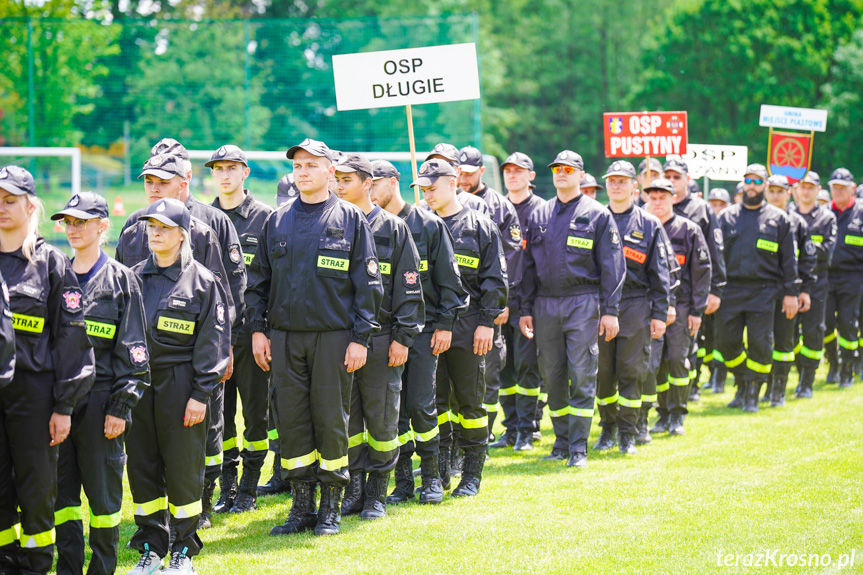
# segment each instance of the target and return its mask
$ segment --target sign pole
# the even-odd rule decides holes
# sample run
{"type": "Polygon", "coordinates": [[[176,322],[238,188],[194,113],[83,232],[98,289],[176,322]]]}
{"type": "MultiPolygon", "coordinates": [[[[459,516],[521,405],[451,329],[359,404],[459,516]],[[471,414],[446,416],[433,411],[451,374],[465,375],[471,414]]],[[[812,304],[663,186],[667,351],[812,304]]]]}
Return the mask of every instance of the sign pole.
{"type": "MultiPolygon", "coordinates": [[[[418,178],[418,173],[416,161],[416,151],[415,140],[412,117],[412,108],[410,104],[406,104],[406,108],[409,143],[411,158],[411,164],[413,179],[415,182],[418,178]]],[[[419,206],[420,200],[420,191],[418,186],[414,186],[415,201],[415,205],[419,206]]]]}

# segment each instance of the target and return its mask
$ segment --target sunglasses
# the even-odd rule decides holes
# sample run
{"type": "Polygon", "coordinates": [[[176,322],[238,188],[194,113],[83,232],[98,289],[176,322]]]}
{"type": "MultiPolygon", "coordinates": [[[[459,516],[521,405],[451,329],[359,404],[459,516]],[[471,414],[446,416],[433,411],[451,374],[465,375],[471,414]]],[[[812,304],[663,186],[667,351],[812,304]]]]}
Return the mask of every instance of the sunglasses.
{"type": "Polygon", "coordinates": [[[556,165],[551,168],[551,171],[555,174],[562,172],[568,175],[575,173],[576,168],[566,165],[556,165]]]}
{"type": "Polygon", "coordinates": [[[764,180],[760,178],[750,178],[746,177],[748,178],[744,178],[744,183],[747,184],[751,184],[760,185],[764,183],[764,180]]]}

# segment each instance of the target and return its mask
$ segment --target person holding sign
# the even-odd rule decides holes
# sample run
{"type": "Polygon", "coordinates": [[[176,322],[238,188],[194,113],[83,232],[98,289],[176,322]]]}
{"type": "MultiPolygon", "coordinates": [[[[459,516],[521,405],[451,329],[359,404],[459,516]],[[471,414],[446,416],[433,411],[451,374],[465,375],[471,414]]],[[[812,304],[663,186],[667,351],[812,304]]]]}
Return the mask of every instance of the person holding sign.
{"type": "Polygon", "coordinates": [[[568,460],[567,465],[581,467],[587,466],[587,443],[594,410],[599,352],[598,336],[610,342],[619,332],[618,313],[626,269],[619,231],[610,212],[597,202],[581,194],[579,187],[584,167],[582,156],[565,149],[548,166],[552,171],[557,197],[536,209],[531,215],[526,233],[525,261],[519,294],[521,308],[520,329],[527,339],[536,337],[540,370],[548,387],[549,403],[556,440],[551,453],[545,460],[568,460]]]}
{"type": "Polygon", "coordinates": [[[120,517],[123,495],[124,441],[134,408],[150,383],[143,302],[139,284],[131,271],[106,255],[100,247],[107,242],[109,226],[109,209],[105,198],[92,192],[83,192],[72,197],[61,211],[51,216],[51,220],[62,220],[68,241],[75,254],[72,265],[83,293],[81,304],[96,360],[96,379],[90,391],[75,407],[69,439],[61,444],[58,465],[58,492],[55,507],[58,559],[57,572],[62,575],[81,573],[84,562],[84,539],[81,505],[81,488],[86,492],[91,511],[89,540],[93,555],[87,573],[108,575],[114,573],[117,565],[120,517]]]}
{"type": "Polygon", "coordinates": [[[738,389],[732,408],[741,404],[746,412],[758,412],[758,396],[761,384],[767,381],[772,369],[774,313],[779,299],[781,303],[780,312],[790,320],[797,314],[800,283],[798,276],[793,232],[787,214],[766,202],[764,198],[768,183],[767,169],[762,164],[751,164],[746,169],[743,192],[743,203],[732,206],[723,211],[718,221],[725,241],[724,257],[728,272],[728,282],[723,303],[717,315],[717,347],[728,369],[734,373],[738,389]],[[747,346],[744,350],[744,328],[747,332],[747,346]]]}
{"type": "MultiPolygon", "coordinates": [[[[467,311],[459,318],[454,327],[451,348],[440,355],[437,372],[437,401],[439,414],[447,409],[451,392],[458,406],[457,417],[461,427],[458,438],[459,445],[464,452],[464,462],[460,484],[451,492],[454,497],[475,496],[480,489],[488,439],[488,416],[483,404],[485,392],[485,355],[492,349],[495,319],[505,312],[508,290],[506,263],[499,230],[489,218],[461,205],[456,194],[457,171],[448,163],[440,160],[429,160],[420,167],[419,177],[411,186],[419,186],[429,207],[443,220],[453,236],[455,259],[465,288],[469,296],[467,311]]],[[[441,429],[441,451],[448,450],[454,438],[441,429]]],[[[446,490],[449,481],[448,469],[443,469],[441,480],[446,490]]]]}

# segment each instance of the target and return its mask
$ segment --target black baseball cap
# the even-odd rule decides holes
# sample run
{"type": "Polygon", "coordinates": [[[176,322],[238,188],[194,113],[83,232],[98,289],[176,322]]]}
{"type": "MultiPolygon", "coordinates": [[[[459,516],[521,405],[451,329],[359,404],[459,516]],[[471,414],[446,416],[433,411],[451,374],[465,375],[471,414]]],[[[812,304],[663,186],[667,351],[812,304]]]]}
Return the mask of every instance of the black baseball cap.
{"type": "Polygon", "coordinates": [[[598,183],[594,176],[586,172],[585,172],[580,183],[580,187],[581,189],[593,187],[596,188],[604,189],[602,185],[598,183]]]}
{"type": "Polygon", "coordinates": [[[562,150],[547,167],[550,168],[556,165],[566,165],[571,166],[580,170],[584,170],[584,165],[582,157],[579,154],[569,150],[562,150]]]}
{"type": "Polygon", "coordinates": [[[508,156],[501,166],[502,168],[509,164],[532,171],[534,170],[534,164],[531,158],[526,154],[519,152],[514,152],[508,156]]]}
{"type": "Polygon", "coordinates": [[[410,185],[412,186],[427,187],[433,185],[440,177],[449,176],[456,177],[457,175],[454,167],[446,161],[435,159],[425,161],[420,167],[419,172],[419,178],[410,185]]]}
{"type": "Polygon", "coordinates": [[[671,194],[675,194],[673,183],[669,180],[665,178],[656,178],[645,188],[644,192],[657,191],[662,191],[667,192],[671,194]]]}
{"type": "Polygon", "coordinates": [[[836,168],[831,175],[830,179],[828,184],[853,185],[855,184],[853,175],[848,169],[842,168],[836,168]]]}
{"type": "Polygon", "coordinates": [[[731,203],[730,195],[728,191],[722,188],[714,188],[709,191],[708,197],[708,201],[717,200],[729,204],[731,203]]]}
{"type": "Polygon", "coordinates": [[[741,181],[736,184],[735,191],[735,196],[739,194],[742,194],[743,190],[743,185],[745,184],[741,181]]]}
{"type": "Polygon", "coordinates": [[[831,199],[830,193],[827,190],[823,189],[818,191],[816,198],[816,200],[829,202],[831,199]]]}
{"type": "Polygon", "coordinates": [[[107,202],[104,197],[91,191],[88,191],[73,195],[62,210],[52,215],[50,220],[59,220],[66,216],[84,220],[109,217],[109,211],[107,202]]]}
{"type": "Polygon", "coordinates": [[[393,177],[400,181],[400,173],[393,164],[385,160],[376,160],[371,163],[373,170],[373,180],[393,177]]]}
{"type": "MultiPolygon", "coordinates": [[[[628,177],[634,179],[636,178],[636,170],[630,162],[621,160],[617,160],[608,166],[606,172],[603,176],[603,178],[607,178],[611,176],[619,176],[628,177]]],[[[584,187],[584,183],[582,181],[582,187],[584,187]]]]}
{"type": "Polygon", "coordinates": [[[216,162],[223,161],[232,161],[241,163],[248,167],[248,164],[245,153],[238,146],[232,145],[224,145],[219,148],[204,165],[211,168],[216,162]]]}
{"type": "Polygon", "coordinates": [[[357,172],[361,171],[373,176],[374,169],[370,161],[360,154],[343,154],[343,155],[335,166],[335,171],[345,173],[357,172]]]}
{"type": "Polygon", "coordinates": [[[816,172],[811,170],[806,173],[806,174],[800,182],[803,183],[810,183],[819,186],[821,185],[820,175],[816,172]]]}
{"type": "Polygon", "coordinates": [[[783,175],[775,174],[768,177],[768,185],[781,187],[787,191],[790,187],[790,183],[787,177],[783,175]]]}
{"type": "Polygon", "coordinates": [[[139,216],[138,220],[143,220],[154,219],[170,227],[181,227],[185,230],[189,231],[191,216],[189,211],[183,203],[178,200],[171,198],[162,198],[150,205],[144,215],[139,216]]]}
{"type": "Polygon", "coordinates": [[[760,164],[749,164],[746,168],[744,175],[748,174],[752,174],[757,176],[765,180],[769,179],[768,178],[768,173],[767,169],[764,165],[760,164]]]}
{"type": "Polygon", "coordinates": [[[138,179],[146,175],[153,175],[165,180],[170,179],[175,176],[186,177],[186,172],[185,167],[182,163],[182,159],[178,156],[164,155],[157,154],[148,159],[144,164],[142,171],[138,179]]]}
{"type": "Polygon", "coordinates": [[[164,138],[151,148],[151,156],[162,155],[167,155],[176,156],[185,161],[190,161],[190,157],[186,148],[176,140],[172,138],[164,138]]]}
{"type": "MultiPolygon", "coordinates": [[[[660,161],[656,158],[652,157],[650,159],[650,165],[649,169],[658,173],[663,172],[662,165],[660,161]]],[[[647,159],[640,161],[638,168],[638,174],[644,174],[648,170],[647,163],[647,159]]]]}
{"type": "Polygon", "coordinates": [[[24,168],[14,165],[11,165],[0,168],[0,188],[14,195],[22,195],[27,194],[36,195],[35,184],[32,174],[24,168]]]}
{"type": "Polygon", "coordinates": [[[469,173],[477,172],[483,165],[483,157],[481,151],[472,146],[465,146],[459,152],[459,160],[462,171],[469,173]]]}
{"type": "Polygon", "coordinates": [[[454,146],[447,143],[438,143],[426,157],[426,162],[433,156],[439,156],[446,159],[447,161],[452,162],[459,163],[459,150],[454,146]]]}
{"type": "Polygon", "coordinates": [[[688,166],[686,162],[681,159],[674,158],[667,160],[661,171],[673,171],[677,172],[681,174],[688,174],[688,166]]]}
{"type": "Polygon", "coordinates": [[[293,174],[290,173],[283,176],[279,181],[277,185],[277,192],[276,201],[279,206],[286,202],[289,199],[296,196],[300,193],[294,182],[293,174]]]}
{"type": "Polygon", "coordinates": [[[332,153],[330,149],[324,142],[306,138],[299,144],[293,146],[286,151],[286,156],[288,159],[292,159],[297,151],[303,150],[315,156],[326,158],[332,162],[333,158],[332,153]]]}
{"type": "Polygon", "coordinates": [[[700,188],[696,180],[690,179],[687,185],[689,194],[696,195],[700,194],[700,188]]]}

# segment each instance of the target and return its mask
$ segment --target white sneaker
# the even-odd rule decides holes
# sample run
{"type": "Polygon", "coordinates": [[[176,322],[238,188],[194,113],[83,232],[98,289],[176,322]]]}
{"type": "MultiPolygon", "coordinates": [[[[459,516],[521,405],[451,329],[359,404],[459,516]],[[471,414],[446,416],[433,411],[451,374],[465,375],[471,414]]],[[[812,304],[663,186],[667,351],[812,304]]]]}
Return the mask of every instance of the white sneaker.
{"type": "Polygon", "coordinates": [[[132,570],[128,571],[127,575],[152,575],[163,568],[163,561],[155,552],[149,551],[148,545],[145,545],[145,552],[141,554],[140,560],[132,570]]]}
{"type": "Polygon", "coordinates": [[[182,552],[176,551],[172,553],[170,562],[168,567],[163,571],[163,575],[196,575],[196,572],[192,564],[192,557],[186,557],[185,550],[182,552]]]}

